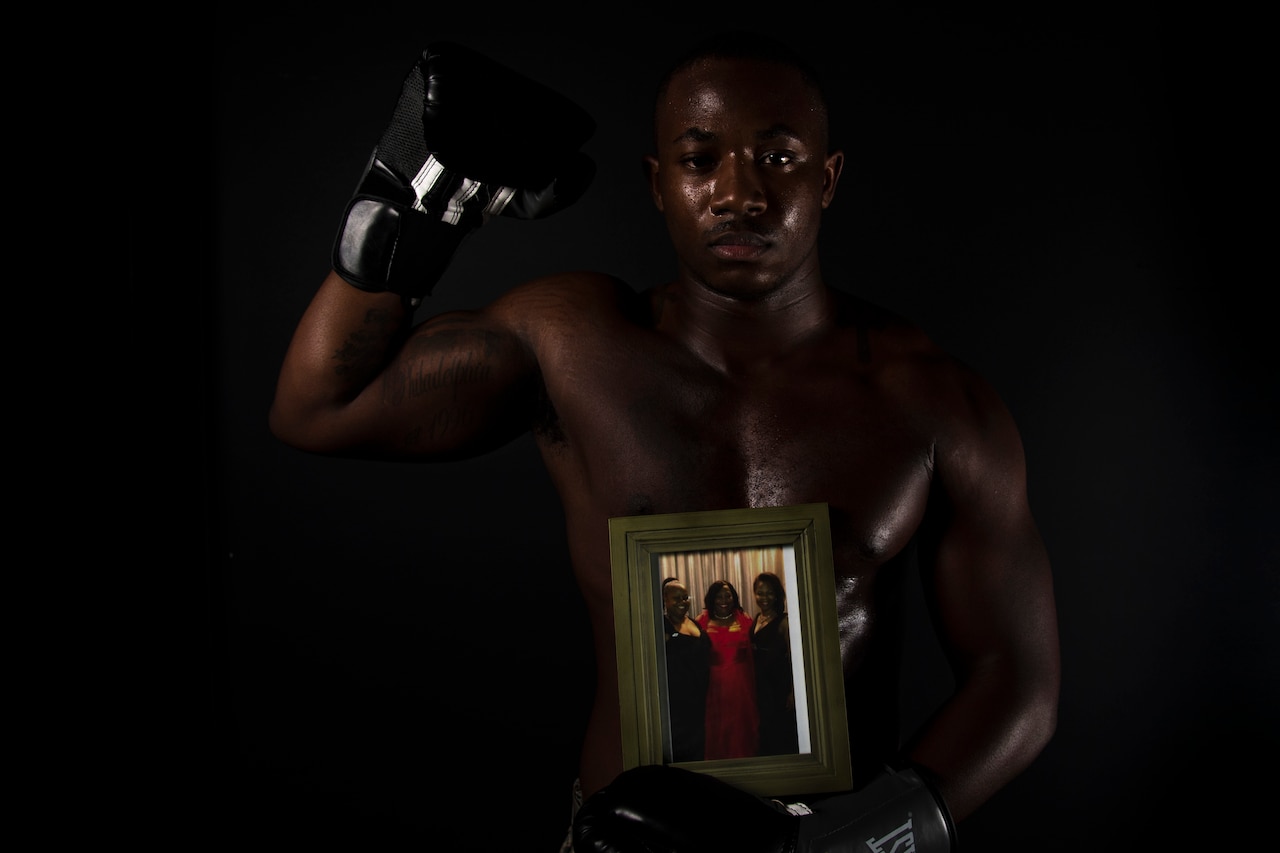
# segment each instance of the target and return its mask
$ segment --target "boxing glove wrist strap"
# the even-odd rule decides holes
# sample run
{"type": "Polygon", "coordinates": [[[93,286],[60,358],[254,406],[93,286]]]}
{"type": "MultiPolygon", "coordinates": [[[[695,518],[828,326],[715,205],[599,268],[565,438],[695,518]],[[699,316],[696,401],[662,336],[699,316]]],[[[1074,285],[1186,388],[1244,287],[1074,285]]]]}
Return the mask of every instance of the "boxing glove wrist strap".
{"type": "Polygon", "coordinates": [[[398,293],[413,307],[434,288],[466,236],[495,215],[531,220],[549,215],[573,203],[585,190],[594,173],[594,163],[578,149],[594,131],[594,121],[580,107],[558,93],[468,48],[449,42],[435,42],[426,49],[405,78],[396,108],[346,209],[332,249],[332,267],[350,284],[365,291],[398,293]]]}
{"type": "MultiPolygon", "coordinates": [[[[800,818],[795,849],[801,853],[834,853],[851,849],[851,845],[868,853],[890,853],[894,851],[913,850],[917,853],[950,853],[956,849],[956,828],[949,810],[939,794],[917,767],[908,767],[883,774],[855,793],[834,796],[811,804],[809,813],[800,818]]],[[[799,810],[790,805],[787,810],[796,815],[799,810]]]]}
{"type": "Polygon", "coordinates": [[[411,306],[417,306],[443,274],[465,237],[481,225],[486,217],[499,214],[512,197],[512,191],[503,187],[489,187],[450,174],[431,157],[407,187],[375,155],[370,161],[360,185],[347,206],[334,243],[332,262],[335,270],[351,285],[370,292],[394,292],[405,298],[411,306]],[[447,188],[449,195],[442,195],[441,188],[447,188]]]}
{"type": "Polygon", "coordinates": [[[472,229],[446,223],[402,204],[375,197],[357,195],[349,203],[336,239],[333,252],[333,268],[349,283],[360,289],[372,292],[393,292],[402,296],[410,306],[417,306],[444,273],[459,245],[472,229]]]}

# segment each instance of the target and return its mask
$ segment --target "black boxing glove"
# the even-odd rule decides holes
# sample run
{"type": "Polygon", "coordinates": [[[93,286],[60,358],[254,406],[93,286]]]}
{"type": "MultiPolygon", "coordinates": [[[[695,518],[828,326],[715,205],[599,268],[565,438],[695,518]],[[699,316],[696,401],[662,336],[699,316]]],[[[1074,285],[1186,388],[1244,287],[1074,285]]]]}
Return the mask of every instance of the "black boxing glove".
{"type": "Polygon", "coordinates": [[[573,819],[574,853],[706,853],[713,850],[753,853],[760,851],[790,851],[799,819],[761,799],[706,774],[664,765],[644,765],[620,773],[609,785],[585,800],[573,819]]]}
{"type": "Polygon", "coordinates": [[[625,771],[604,789],[587,799],[573,819],[574,853],[704,853],[709,849],[731,849],[736,853],[950,853],[956,849],[954,822],[940,796],[915,769],[887,771],[857,792],[828,797],[809,805],[797,804],[789,806],[755,797],[708,775],[664,765],[650,765],[625,771]]]}
{"type": "Polygon", "coordinates": [[[956,828],[947,805],[921,768],[908,767],[900,770],[888,769],[858,791],[825,798],[799,808],[795,805],[788,807],[797,813],[807,809],[809,813],[799,815],[794,850],[798,853],[836,853],[856,850],[862,853],[950,853],[957,849],[956,828]]]}
{"type": "Polygon", "coordinates": [[[351,285],[371,292],[394,291],[414,306],[432,290],[463,240],[490,216],[501,215],[530,219],[551,215],[579,199],[594,176],[594,162],[578,149],[594,134],[595,122],[580,106],[541,84],[466,47],[448,41],[430,44],[406,77],[392,119],[379,140],[345,212],[332,250],[334,269],[351,285]]]}

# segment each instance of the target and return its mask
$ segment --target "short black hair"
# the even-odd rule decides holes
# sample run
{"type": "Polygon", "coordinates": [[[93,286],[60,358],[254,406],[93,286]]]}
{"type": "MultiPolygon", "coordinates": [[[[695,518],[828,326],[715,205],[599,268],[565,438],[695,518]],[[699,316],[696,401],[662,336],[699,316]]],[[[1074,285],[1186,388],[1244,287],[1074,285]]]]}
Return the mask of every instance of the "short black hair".
{"type": "Polygon", "coordinates": [[[660,78],[653,97],[653,115],[656,123],[657,112],[674,76],[703,59],[716,58],[759,60],[779,63],[797,71],[817,97],[824,116],[829,121],[829,101],[825,82],[814,66],[802,55],[788,44],[775,36],[751,30],[731,29],[716,32],[696,42],[677,57],[660,78]]]}

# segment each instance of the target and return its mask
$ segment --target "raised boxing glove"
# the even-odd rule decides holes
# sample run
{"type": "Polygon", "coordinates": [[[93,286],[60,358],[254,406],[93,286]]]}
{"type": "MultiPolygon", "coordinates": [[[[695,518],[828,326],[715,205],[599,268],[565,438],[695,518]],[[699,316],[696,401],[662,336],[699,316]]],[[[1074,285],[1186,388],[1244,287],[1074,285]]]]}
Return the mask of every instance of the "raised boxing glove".
{"type": "Polygon", "coordinates": [[[370,292],[394,291],[414,306],[434,288],[462,241],[490,216],[503,215],[527,219],[545,217],[568,206],[583,194],[594,176],[594,163],[580,148],[594,132],[595,122],[585,110],[555,91],[471,49],[448,41],[429,44],[406,77],[393,116],[373,151],[356,190],[345,209],[332,252],[333,268],[351,285],[370,292]]]}
{"type": "Polygon", "coordinates": [[[663,765],[642,766],[623,772],[607,787],[586,800],[575,817],[573,828],[575,853],[702,853],[714,849],[729,849],[737,853],[950,853],[956,849],[955,825],[940,796],[916,769],[888,770],[859,791],[788,806],[753,796],[706,774],[663,765]]]}

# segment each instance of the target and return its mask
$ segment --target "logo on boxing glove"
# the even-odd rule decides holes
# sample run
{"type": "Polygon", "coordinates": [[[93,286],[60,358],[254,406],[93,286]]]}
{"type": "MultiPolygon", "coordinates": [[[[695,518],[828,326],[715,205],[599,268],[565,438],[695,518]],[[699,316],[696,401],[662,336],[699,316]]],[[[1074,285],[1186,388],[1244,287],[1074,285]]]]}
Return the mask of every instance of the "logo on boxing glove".
{"type": "Polygon", "coordinates": [[[915,853],[915,840],[912,828],[912,820],[909,815],[906,822],[881,838],[871,838],[866,840],[865,845],[874,853],[915,853]],[[887,847],[885,845],[891,842],[891,846],[887,847]]]}

